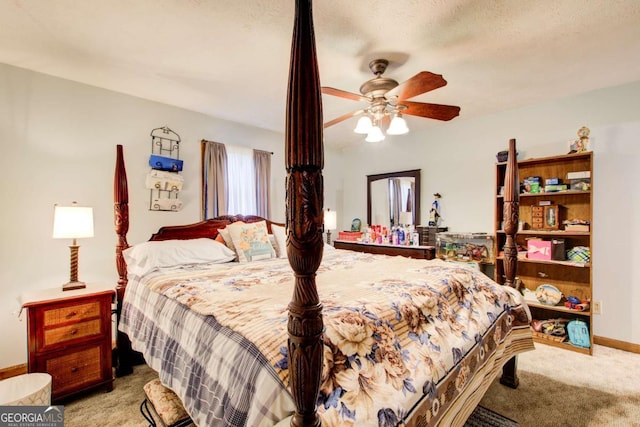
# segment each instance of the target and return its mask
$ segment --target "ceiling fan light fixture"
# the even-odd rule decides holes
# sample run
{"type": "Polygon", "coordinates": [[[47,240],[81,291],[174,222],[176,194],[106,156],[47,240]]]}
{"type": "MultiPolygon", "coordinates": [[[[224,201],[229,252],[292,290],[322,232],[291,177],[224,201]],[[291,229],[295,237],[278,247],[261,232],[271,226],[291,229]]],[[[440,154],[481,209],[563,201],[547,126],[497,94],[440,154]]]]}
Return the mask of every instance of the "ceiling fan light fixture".
{"type": "Polygon", "coordinates": [[[355,133],[360,134],[368,134],[370,133],[373,126],[372,122],[369,116],[365,115],[358,120],[356,127],[354,130],[355,133]]]}
{"type": "Polygon", "coordinates": [[[406,120],[403,118],[401,113],[397,113],[392,119],[386,134],[395,135],[402,135],[408,133],[409,129],[407,125],[406,120]]]}
{"type": "Polygon", "coordinates": [[[366,142],[379,142],[385,139],[385,137],[382,131],[378,125],[374,125],[376,126],[373,126],[365,139],[366,142]]]}

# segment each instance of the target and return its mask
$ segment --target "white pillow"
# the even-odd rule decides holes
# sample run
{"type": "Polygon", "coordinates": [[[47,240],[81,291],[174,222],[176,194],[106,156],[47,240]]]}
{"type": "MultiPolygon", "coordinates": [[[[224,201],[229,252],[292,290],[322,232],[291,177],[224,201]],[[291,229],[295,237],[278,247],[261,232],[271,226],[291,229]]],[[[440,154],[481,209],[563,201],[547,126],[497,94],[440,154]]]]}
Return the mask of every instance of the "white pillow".
{"type": "Polygon", "coordinates": [[[249,262],[264,259],[275,258],[275,251],[269,240],[266,221],[260,221],[251,223],[241,223],[237,222],[229,225],[225,228],[228,230],[240,262],[249,262]]]}
{"type": "Polygon", "coordinates": [[[271,228],[276,241],[277,249],[277,254],[278,258],[287,258],[286,243],[286,230],[284,226],[280,226],[272,224],[271,228]]]}
{"type": "Polygon", "coordinates": [[[127,265],[128,273],[141,276],[159,267],[168,267],[186,264],[206,263],[210,262],[225,263],[235,259],[235,253],[223,244],[208,238],[198,238],[200,239],[180,240],[150,241],[137,244],[123,251],[123,255],[127,265]]]}

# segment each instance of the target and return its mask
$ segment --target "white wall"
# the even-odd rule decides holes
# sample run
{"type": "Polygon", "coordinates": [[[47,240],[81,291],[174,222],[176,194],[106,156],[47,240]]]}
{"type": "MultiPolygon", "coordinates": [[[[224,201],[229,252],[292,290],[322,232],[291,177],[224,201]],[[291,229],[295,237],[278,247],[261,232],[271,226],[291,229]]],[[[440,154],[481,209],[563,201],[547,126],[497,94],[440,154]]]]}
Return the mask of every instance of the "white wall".
{"type": "Polygon", "coordinates": [[[285,179],[283,134],[248,127],[180,109],[0,64],[0,136],[3,166],[1,184],[3,205],[1,222],[0,317],[0,369],[26,362],[26,316],[18,317],[20,294],[26,291],[60,286],[69,280],[69,241],[52,239],[53,205],[75,202],[94,208],[95,238],[80,240],[79,279],[86,281],[104,281],[115,284],[117,280],[114,258],[116,238],[113,225],[113,185],[116,144],[123,144],[129,182],[130,218],[129,244],[144,241],[162,225],[182,224],[200,221],[200,139],[206,139],[272,151],[272,219],[284,222],[285,179]],[[181,136],[181,157],[184,161],[185,190],[179,194],[185,205],[181,212],[153,212],[148,210],[149,192],[144,187],[151,145],[150,130],[167,125],[181,136]]]}
{"type": "Polygon", "coordinates": [[[344,171],[342,223],[347,224],[355,217],[366,218],[366,175],[421,168],[421,217],[424,224],[428,219],[428,210],[435,192],[439,192],[443,225],[454,231],[492,232],[495,183],[494,168],[496,153],[507,148],[509,139],[516,138],[520,159],[568,153],[568,141],[576,138],[576,131],[583,125],[591,129],[594,154],[594,181],[593,256],[594,298],[602,301],[603,314],[594,317],[594,335],[640,344],[640,311],[635,307],[640,299],[640,268],[638,264],[640,233],[640,190],[636,169],[640,164],[640,81],[632,84],[595,91],[577,96],[472,119],[465,119],[463,105],[460,118],[424,132],[387,138],[383,143],[361,145],[342,152],[342,162],[351,166],[344,171]]]}
{"type": "MultiPolygon", "coordinates": [[[[115,235],[113,228],[113,173],[116,143],[124,146],[130,193],[130,244],[146,240],[159,226],[199,221],[199,142],[202,138],[272,151],[272,219],[284,222],[285,176],[282,134],[249,127],[192,112],[0,64],[0,138],[5,166],[0,186],[5,204],[1,222],[0,321],[0,369],[26,362],[26,319],[18,317],[18,296],[26,291],[60,286],[69,279],[69,242],[51,239],[54,204],[75,201],[94,208],[95,238],[81,240],[79,276],[80,280],[117,282],[114,259],[115,235]],[[150,147],[150,130],[167,125],[182,136],[181,156],[185,162],[184,210],[177,213],[148,211],[149,196],[144,184],[150,147]]],[[[325,206],[338,211],[338,230],[347,229],[354,217],[366,218],[366,174],[422,168],[422,220],[426,222],[433,193],[440,192],[444,224],[457,231],[492,231],[495,153],[505,148],[509,138],[517,138],[521,158],[565,153],[579,126],[591,127],[595,150],[594,194],[594,297],[603,301],[603,315],[594,317],[596,335],[640,344],[640,312],[632,304],[640,300],[640,268],[638,264],[640,233],[638,222],[639,188],[633,175],[639,162],[640,106],[640,82],[476,119],[460,118],[429,131],[388,138],[383,144],[366,144],[346,151],[325,150],[325,206]]]]}

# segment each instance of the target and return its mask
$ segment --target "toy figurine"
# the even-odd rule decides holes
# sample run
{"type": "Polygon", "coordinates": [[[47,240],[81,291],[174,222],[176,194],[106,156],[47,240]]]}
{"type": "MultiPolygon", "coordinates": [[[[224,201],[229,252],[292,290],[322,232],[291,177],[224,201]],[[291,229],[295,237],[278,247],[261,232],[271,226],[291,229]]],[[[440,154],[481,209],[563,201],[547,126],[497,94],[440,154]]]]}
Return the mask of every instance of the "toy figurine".
{"type": "Polygon", "coordinates": [[[440,209],[439,200],[442,196],[438,193],[433,194],[435,199],[434,198],[430,212],[430,216],[428,225],[431,226],[435,226],[437,227],[440,221],[440,209]]]}
{"type": "Polygon", "coordinates": [[[589,141],[590,129],[584,126],[577,131],[578,138],[571,145],[570,149],[570,153],[577,153],[584,152],[589,150],[589,141]]]}

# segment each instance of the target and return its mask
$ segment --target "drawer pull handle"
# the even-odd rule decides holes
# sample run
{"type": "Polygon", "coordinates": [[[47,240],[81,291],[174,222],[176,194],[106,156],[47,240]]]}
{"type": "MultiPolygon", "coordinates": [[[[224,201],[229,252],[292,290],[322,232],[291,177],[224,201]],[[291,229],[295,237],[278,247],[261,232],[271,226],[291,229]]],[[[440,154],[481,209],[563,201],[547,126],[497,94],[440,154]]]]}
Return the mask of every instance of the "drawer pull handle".
{"type": "Polygon", "coordinates": [[[67,318],[69,318],[73,317],[77,315],[77,312],[75,311],[70,312],[67,316],[67,318]]]}
{"type": "Polygon", "coordinates": [[[76,373],[78,372],[78,368],[77,367],[73,367],[72,369],[71,367],[71,371],[72,373],[76,373]]]}
{"type": "Polygon", "coordinates": [[[73,329],[70,331],[70,335],[75,335],[79,332],[78,331],[77,329],[73,329]]]}

